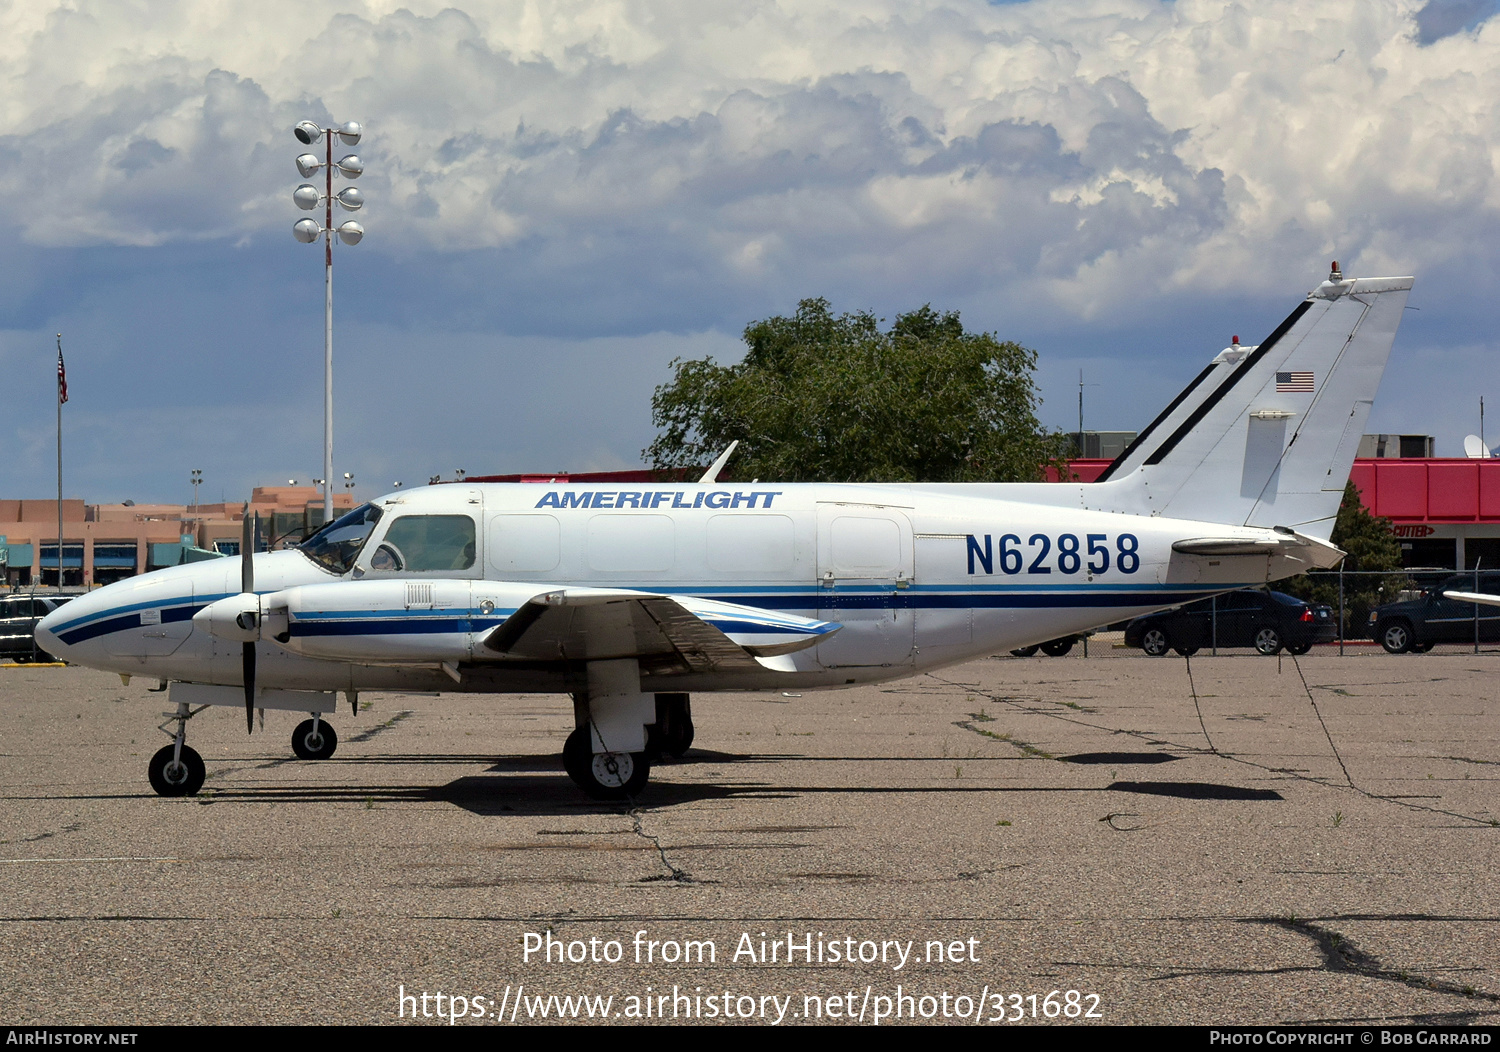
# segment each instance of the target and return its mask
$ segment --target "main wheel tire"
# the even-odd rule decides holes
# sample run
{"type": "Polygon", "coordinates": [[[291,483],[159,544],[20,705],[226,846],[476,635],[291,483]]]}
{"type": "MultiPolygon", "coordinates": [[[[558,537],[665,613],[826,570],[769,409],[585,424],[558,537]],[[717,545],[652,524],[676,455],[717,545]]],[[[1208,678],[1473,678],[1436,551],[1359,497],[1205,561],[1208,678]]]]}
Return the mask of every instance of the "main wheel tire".
{"type": "Polygon", "coordinates": [[[655,698],[656,722],[647,728],[647,754],[653,764],[659,762],[664,754],[679,759],[689,750],[694,739],[695,729],[691,719],[690,695],[686,693],[659,693],[655,698]]]}
{"type": "Polygon", "coordinates": [[[174,762],[175,745],[167,745],[153,755],[148,767],[148,778],[153,789],[159,796],[194,796],[201,788],[206,776],[205,766],[199,754],[190,747],[182,746],[179,762],[174,762]]]}
{"type": "Polygon", "coordinates": [[[1142,636],[1141,647],[1146,654],[1152,656],[1164,656],[1170,648],[1170,643],[1165,630],[1158,628],[1148,628],[1142,636]]]}
{"type": "Polygon", "coordinates": [[[600,800],[622,800],[637,796],[649,781],[650,763],[647,753],[593,753],[590,733],[587,728],[579,728],[570,735],[564,747],[564,767],[572,780],[590,797],[600,800]]]}
{"type": "Polygon", "coordinates": [[[1011,654],[1016,657],[1029,657],[1035,655],[1039,649],[1038,644],[1026,647],[1018,648],[1011,650],[1011,654]]]}
{"type": "Polygon", "coordinates": [[[321,760],[330,758],[336,750],[338,739],[333,727],[327,722],[320,719],[316,721],[309,719],[298,725],[292,736],[292,746],[294,753],[302,760],[321,760]]]}
{"type": "Polygon", "coordinates": [[[1434,648],[1435,644],[1430,642],[1419,644],[1414,643],[1410,648],[1411,652],[1416,653],[1426,653],[1430,651],[1434,648]]]}
{"type": "Polygon", "coordinates": [[[585,728],[576,728],[567,738],[564,745],[562,755],[564,769],[572,780],[582,788],[584,782],[586,769],[591,760],[592,752],[589,729],[585,728]]]}
{"type": "Polygon", "coordinates": [[[1172,648],[1180,655],[1185,657],[1189,657],[1195,654],[1199,651],[1200,647],[1196,646],[1176,646],[1172,648]]]}
{"type": "Polygon", "coordinates": [[[1285,647],[1288,653],[1295,656],[1301,656],[1306,654],[1311,651],[1312,643],[1305,643],[1294,646],[1290,644],[1285,647]]]}
{"type": "Polygon", "coordinates": [[[1399,620],[1386,623],[1378,627],[1376,635],[1384,649],[1390,654],[1400,654],[1412,649],[1413,641],[1410,626],[1404,621],[1399,620]]]}
{"type": "Polygon", "coordinates": [[[1271,656],[1276,654],[1282,649],[1283,643],[1279,633],[1274,627],[1266,626],[1257,630],[1254,643],[1255,649],[1262,655],[1271,656]]]}
{"type": "Polygon", "coordinates": [[[1050,641],[1041,645],[1042,652],[1051,657],[1061,657],[1069,653],[1073,647],[1075,640],[1070,637],[1063,639],[1050,641]]]}

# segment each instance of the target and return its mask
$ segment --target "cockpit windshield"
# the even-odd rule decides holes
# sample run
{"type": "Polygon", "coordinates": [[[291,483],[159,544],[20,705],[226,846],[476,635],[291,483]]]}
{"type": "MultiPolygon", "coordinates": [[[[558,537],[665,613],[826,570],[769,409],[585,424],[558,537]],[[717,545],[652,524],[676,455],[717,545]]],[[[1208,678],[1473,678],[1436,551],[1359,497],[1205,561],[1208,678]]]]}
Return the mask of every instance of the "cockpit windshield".
{"type": "Polygon", "coordinates": [[[383,513],[376,505],[367,503],[324,526],[300,546],[299,550],[318,565],[336,574],[342,575],[351,569],[363,545],[383,513]]]}

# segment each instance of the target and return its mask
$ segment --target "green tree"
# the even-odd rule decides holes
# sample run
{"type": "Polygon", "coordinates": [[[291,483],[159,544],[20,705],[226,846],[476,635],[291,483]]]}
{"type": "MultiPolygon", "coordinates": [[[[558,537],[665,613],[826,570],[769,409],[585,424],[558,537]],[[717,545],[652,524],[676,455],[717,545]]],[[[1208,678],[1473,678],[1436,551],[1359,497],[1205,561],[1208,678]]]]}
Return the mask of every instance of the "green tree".
{"type": "Polygon", "coordinates": [[[957,312],[940,313],[927,306],[899,316],[886,332],[869,312],[833,316],[826,299],[801,300],[794,316],[755,321],[743,332],[748,351],[739,365],[722,366],[709,359],[673,362],[674,378],[654,391],[652,406],[658,436],[643,454],[659,470],[709,464],[733,439],[741,442],[731,465],[736,477],[791,481],[1004,481],[1041,479],[1046,465],[1059,463],[1065,449],[1065,436],[1044,432],[1036,417],[1035,352],[987,333],[965,333],[957,312]]]}
{"type": "MultiPolygon", "coordinates": [[[[1391,532],[1391,519],[1372,515],[1362,502],[1359,489],[1350,481],[1346,486],[1330,541],[1347,553],[1343,564],[1344,604],[1346,619],[1346,638],[1364,635],[1369,611],[1372,607],[1395,599],[1400,590],[1410,586],[1405,575],[1389,572],[1402,570],[1400,546],[1391,532]]],[[[1333,607],[1336,615],[1339,605],[1339,569],[1312,572],[1282,583],[1279,588],[1310,602],[1325,603],[1333,607]]]]}

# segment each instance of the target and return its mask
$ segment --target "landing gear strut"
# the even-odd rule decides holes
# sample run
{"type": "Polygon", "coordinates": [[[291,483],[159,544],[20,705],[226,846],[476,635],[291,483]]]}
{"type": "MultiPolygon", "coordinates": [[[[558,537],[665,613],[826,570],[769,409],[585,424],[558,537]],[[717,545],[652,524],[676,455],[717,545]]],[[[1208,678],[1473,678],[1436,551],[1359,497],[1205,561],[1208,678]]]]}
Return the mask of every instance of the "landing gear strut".
{"type": "Polygon", "coordinates": [[[206,706],[194,710],[184,703],[178,703],[175,712],[164,713],[166,720],[159,728],[173,739],[173,743],[160,749],[152,758],[148,766],[148,778],[154,791],[161,796],[194,796],[201,788],[206,776],[205,764],[199,754],[185,744],[185,726],[188,719],[202,711],[206,706]],[[177,725],[175,731],[167,729],[174,721],[177,725]]]}

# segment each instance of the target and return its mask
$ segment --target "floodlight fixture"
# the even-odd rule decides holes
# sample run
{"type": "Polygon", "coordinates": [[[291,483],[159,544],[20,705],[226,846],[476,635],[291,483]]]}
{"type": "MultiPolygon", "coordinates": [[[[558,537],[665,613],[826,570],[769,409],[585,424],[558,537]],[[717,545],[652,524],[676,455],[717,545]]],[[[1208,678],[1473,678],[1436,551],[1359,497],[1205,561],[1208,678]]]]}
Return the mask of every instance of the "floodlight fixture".
{"type": "MultiPolygon", "coordinates": [[[[331,219],[335,200],[344,211],[358,211],[365,203],[363,192],[356,187],[345,187],[336,195],[331,187],[335,172],[351,180],[364,173],[364,162],[355,154],[349,154],[335,162],[332,154],[335,140],[345,146],[355,146],[362,140],[363,127],[354,121],[326,128],[314,121],[305,120],[297,123],[293,130],[298,141],[307,146],[324,144],[324,158],[310,152],[296,156],[295,163],[299,173],[305,180],[322,171],[325,185],[322,190],[308,182],[294,189],[293,199],[299,210],[312,211],[322,204],[325,210],[323,223],[307,217],[294,223],[293,234],[299,242],[310,244],[322,239],[325,247],[324,402],[324,480],[332,480],[333,405],[332,400],[332,278],[333,244],[336,239],[349,247],[358,244],[364,236],[364,226],[351,220],[335,227],[331,219]]],[[[322,481],[325,522],[334,520],[332,486],[322,481]]],[[[346,488],[353,488],[352,477],[346,474],[346,488]]]]}

